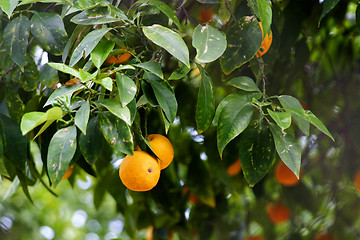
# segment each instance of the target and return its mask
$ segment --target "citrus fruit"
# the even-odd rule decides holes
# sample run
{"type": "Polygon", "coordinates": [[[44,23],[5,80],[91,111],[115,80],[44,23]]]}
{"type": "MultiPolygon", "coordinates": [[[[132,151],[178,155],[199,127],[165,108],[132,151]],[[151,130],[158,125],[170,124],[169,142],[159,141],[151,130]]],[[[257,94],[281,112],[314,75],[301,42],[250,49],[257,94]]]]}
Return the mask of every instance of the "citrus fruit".
{"type": "Polygon", "coordinates": [[[314,240],[335,240],[339,239],[337,237],[332,235],[329,233],[322,233],[324,232],[315,234],[314,240]]]}
{"type": "Polygon", "coordinates": [[[201,23],[205,23],[209,22],[212,18],[213,14],[213,9],[211,8],[206,8],[203,6],[202,5],[200,12],[200,17],[199,22],[201,23]]]}
{"type": "MultiPolygon", "coordinates": [[[[270,29],[270,36],[268,32],[267,35],[263,39],[259,50],[256,55],[258,57],[263,56],[269,49],[272,43],[272,32],[270,29]]],[[[259,22],[259,25],[261,29],[262,35],[263,38],[263,31],[262,24],[263,23],[259,22]]]]}
{"type": "Polygon", "coordinates": [[[244,239],[246,240],[266,240],[261,236],[251,236],[246,238],[244,239]]]}
{"type": "Polygon", "coordinates": [[[360,192],[360,170],[358,170],[355,174],[353,180],[355,186],[358,191],[360,192]]]}
{"type": "Polygon", "coordinates": [[[62,180],[68,179],[71,175],[73,171],[74,166],[73,168],[73,166],[69,166],[62,177],[62,180]]]}
{"type": "Polygon", "coordinates": [[[284,186],[292,186],[296,185],[299,181],[299,180],[293,172],[281,161],[279,161],[276,166],[275,169],[275,177],[276,181],[284,186]]]}
{"type": "Polygon", "coordinates": [[[267,214],[271,222],[275,223],[275,224],[287,221],[290,217],[291,213],[290,210],[279,201],[276,201],[278,202],[268,204],[266,208],[267,214]]]}
{"type": "Polygon", "coordinates": [[[239,174],[242,168],[240,159],[238,159],[227,168],[227,172],[229,176],[233,176],[238,174],[238,172],[239,174]]]}
{"type": "Polygon", "coordinates": [[[149,143],[151,148],[155,154],[159,159],[161,170],[166,168],[172,161],[174,157],[174,150],[172,145],[168,138],[162,135],[158,134],[150,134],[149,136],[148,134],[149,143]]]}
{"type": "MultiPolygon", "coordinates": [[[[112,56],[106,59],[105,62],[109,64],[120,64],[127,61],[131,56],[131,54],[126,52],[127,53],[120,54],[117,56],[112,56]]],[[[126,49],[126,47],[121,47],[121,49],[126,49]]]]}
{"type": "Polygon", "coordinates": [[[122,162],[119,169],[119,175],[121,180],[125,186],[131,190],[136,191],[146,191],[150,190],[155,187],[159,180],[160,176],[160,169],[159,162],[153,157],[147,153],[142,151],[134,151],[134,155],[127,155],[122,162]]]}

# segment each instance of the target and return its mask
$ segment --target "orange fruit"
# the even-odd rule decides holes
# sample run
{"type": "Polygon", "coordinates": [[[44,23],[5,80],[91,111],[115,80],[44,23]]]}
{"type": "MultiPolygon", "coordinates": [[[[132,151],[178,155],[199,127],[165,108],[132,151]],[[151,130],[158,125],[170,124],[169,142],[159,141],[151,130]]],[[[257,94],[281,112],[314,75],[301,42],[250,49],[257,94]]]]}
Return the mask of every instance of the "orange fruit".
{"type": "Polygon", "coordinates": [[[62,177],[62,180],[68,179],[71,175],[73,171],[74,166],[73,168],[73,166],[69,166],[66,171],[62,177]]]}
{"type": "Polygon", "coordinates": [[[261,236],[251,236],[246,238],[244,239],[246,240],[266,240],[261,236]]]}
{"type": "Polygon", "coordinates": [[[199,22],[202,23],[206,23],[210,21],[211,20],[214,13],[213,14],[213,9],[211,8],[206,8],[203,6],[202,5],[200,12],[200,17],[199,22]]]}
{"type": "Polygon", "coordinates": [[[238,159],[227,168],[227,172],[229,176],[233,176],[238,174],[238,172],[239,174],[242,168],[240,159],[238,159]]]}
{"type": "Polygon", "coordinates": [[[142,151],[134,151],[134,155],[127,155],[122,162],[119,169],[119,175],[122,182],[125,186],[131,190],[136,191],[146,191],[150,190],[155,187],[159,180],[160,176],[160,169],[159,162],[153,157],[147,153],[142,151]]]}
{"type": "Polygon", "coordinates": [[[266,208],[267,214],[271,222],[275,223],[275,224],[287,221],[290,217],[291,213],[290,210],[279,201],[275,202],[277,203],[272,203],[268,204],[266,208]]]}
{"type": "Polygon", "coordinates": [[[276,166],[275,169],[275,177],[276,181],[284,186],[292,186],[296,185],[299,181],[299,180],[293,172],[281,161],[279,161],[276,166]]]}
{"type": "Polygon", "coordinates": [[[339,239],[337,237],[332,235],[329,233],[325,233],[321,232],[323,233],[316,233],[314,239],[315,240],[335,240],[339,239]]]}
{"type": "MultiPolygon", "coordinates": [[[[256,55],[258,57],[263,56],[269,49],[272,43],[272,32],[270,29],[270,36],[268,32],[267,35],[263,39],[259,50],[256,55]]],[[[262,35],[263,38],[263,31],[262,24],[263,23],[259,22],[259,25],[261,29],[262,35]]]]}
{"type": "Polygon", "coordinates": [[[159,159],[161,170],[166,168],[172,161],[174,157],[174,150],[172,145],[168,138],[162,135],[158,134],[150,134],[149,136],[148,134],[149,143],[151,148],[155,154],[159,159]]]}
{"type": "Polygon", "coordinates": [[[355,174],[353,180],[355,186],[358,191],[360,192],[360,170],[358,170],[355,174]]]}
{"type": "MultiPolygon", "coordinates": [[[[109,64],[120,64],[127,61],[131,56],[131,54],[129,53],[122,53],[124,54],[120,54],[117,56],[112,56],[106,59],[105,62],[109,64]]],[[[121,49],[126,49],[126,47],[121,47],[121,49]]]]}

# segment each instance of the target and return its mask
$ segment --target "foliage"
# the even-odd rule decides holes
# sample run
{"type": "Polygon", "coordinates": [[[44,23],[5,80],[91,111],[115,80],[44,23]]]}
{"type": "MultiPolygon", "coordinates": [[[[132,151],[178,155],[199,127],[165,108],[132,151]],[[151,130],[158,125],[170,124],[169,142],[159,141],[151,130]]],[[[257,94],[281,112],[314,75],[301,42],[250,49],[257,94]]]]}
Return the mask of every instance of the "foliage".
{"type": "Polygon", "coordinates": [[[56,186],[61,186],[62,177],[69,166],[76,166],[70,181],[85,175],[92,176],[94,183],[93,204],[98,210],[108,195],[112,196],[118,212],[124,219],[124,231],[121,237],[141,238],[146,227],[154,226],[159,239],[163,239],[174,231],[177,239],[232,239],[261,233],[266,239],[311,239],[316,232],[325,230],[334,232],[339,238],[346,239],[360,235],[353,230],[359,223],[354,212],[348,211],[343,205],[354,204],[357,198],[354,187],[344,187],[355,171],[349,162],[340,163],[340,159],[359,154],[355,148],[351,149],[359,139],[349,121],[359,118],[359,105],[355,103],[357,70],[355,64],[360,54],[357,22],[349,14],[355,15],[356,4],[348,1],[287,1],[247,0],[219,1],[213,0],[163,1],[155,0],[125,1],[59,0],[55,1],[11,0],[0,0],[2,12],[0,37],[2,50],[0,92],[0,174],[3,182],[12,182],[6,195],[8,201],[20,185],[28,200],[36,202],[30,191],[40,183],[53,195],[58,195],[56,186]],[[174,147],[175,155],[173,163],[162,173],[158,185],[150,192],[138,193],[126,189],[119,179],[118,170],[119,162],[127,155],[132,155],[136,146],[152,154],[148,141],[148,133],[167,134],[174,147]],[[280,198],[292,212],[291,220],[274,228],[266,215],[265,205],[280,198]],[[276,161],[283,161],[296,176],[302,179],[295,187],[282,187],[273,180],[273,166],[276,161]],[[267,53],[260,57],[256,56],[264,39],[258,22],[262,23],[264,34],[272,32],[272,45],[267,53]],[[239,158],[241,162],[243,174],[234,176],[227,175],[227,168],[239,158]],[[213,9],[214,15],[208,23],[199,23],[200,13],[204,7],[213,9]],[[125,53],[131,54],[130,59],[120,64],[105,62],[112,56],[118,57],[125,53]],[[330,175],[336,173],[339,168],[345,176],[332,181],[330,175]],[[192,203],[187,202],[190,193],[195,195],[199,201],[192,203]],[[348,200],[338,194],[339,189],[344,189],[348,200]],[[332,158],[332,163],[326,166],[321,162],[332,158]],[[330,132],[319,118],[330,126],[330,132]]]}

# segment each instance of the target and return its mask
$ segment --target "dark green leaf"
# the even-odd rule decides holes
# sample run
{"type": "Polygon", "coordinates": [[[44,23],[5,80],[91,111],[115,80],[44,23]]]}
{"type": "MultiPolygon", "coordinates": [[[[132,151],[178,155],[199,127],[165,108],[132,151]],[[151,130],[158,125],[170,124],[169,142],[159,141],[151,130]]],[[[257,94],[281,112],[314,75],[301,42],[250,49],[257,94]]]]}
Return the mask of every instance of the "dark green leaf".
{"type": "Polygon", "coordinates": [[[324,0],[322,4],[322,8],[323,7],[321,15],[318,22],[318,25],[320,25],[320,23],[325,16],[337,5],[340,0],[324,0]]]}
{"type": "Polygon", "coordinates": [[[162,70],[159,64],[158,64],[154,62],[151,61],[147,62],[136,64],[134,66],[142,68],[154,74],[160,78],[164,78],[162,70]]]}
{"type": "Polygon", "coordinates": [[[206,72],[199,64],[198,67],[200,69],[201,77],[201,81],[198,96],[195,119],[196,117],[197,129],[199,133],[201,133],[205,131],[210,125],[212,121],[215,111],[215,103],[214,88],[213,83],[211,79],[206,72]]]}
{"type": "MultiPolygon", "coordinates": [[[[291,96],[287,95],[282,95],[278,97],[278,98],[281,104],[285,109],[292,108],[296,109],[303,110],[303,108],[300,102],[295,98],[291,96]]],[[[308,136],[309,134],[310,125],[308,121],[305,120],[296,114],[290,112],[293,120],[302,132],[308,136]]]]}
{"type": "Polygon", "coordinates": [[[93,164],[99,157],[101,153],[103,146],[103,142],[101,132],[99,128],[98,122],[98,118],[96,117],[90,120],[87,126],[86,130],[87,134],[85,136],[82,132],[79,138],[79,147],[81,152],[85,159],[89,164],[93,164]]]}
{"type": "Polygon", "coordinates": [[[0,6],[3,12],[4,11],[7,15],[10,20],[10,18],[11,16],[18,3],[19,0],[0,0],[0,6]]]}
{"type": "Polygon", "coordinates": [[[73,93],[79,90],[84,88],[84,86],[82,85],[73,85],[69,86],[64,86],[55,90],[50,96],[44,105],[44,107],[52,104],[57,102],[57,99],[66,96],[71,97],[73,93]]]}
{"type": "Polygon", "coordinates": [[[26,56],[28,40],[30,32],[30,28],[31,24],[27,17],[21,15],[13,20],[8,24],[4,30],[4,35],[3,37],[4,41],[5,49],[7,49],[12,60],[23,70],[26,62],[26,56]]]}
{"type": "Polygon", "coordinates": [[[17,91],[13,88],[6,88],[5,93],[5,100],[10,118],[12,119],[17,123],[19,123],[24,113],[24,104],[19,95],[17,91]]]}
{"type": "Polygon", "coordinates": [[[259,88],[258,87],[252,79],[246,76],[239,76],[241,77],[236,77],[230,80],[225,84],[230,85],[242,90],[247,91],[256,91],[260,92],[259,88]]]}
{"type": "Polygon", "coordinates": [[[28,187],[26,175],[19,169],[18,170],[17,168],[16,173],[20,181],[21,186],[22,186],[23,191],[25,195],[32,204],[33,202],[29,192],[28,187]]]}
{"type": "Polygon", "coordinates": [[[134,99],[137,89],[137,88],[133,80],[127,76],[122,73],[116,73],[116,83],[118,88],[119,96],[122,106],[123,107],[124,107],[130,102],[134,99]]]}
{"type": "Polygon", "coordinates": [[[260,20],[262,24],[264,35],[262,36],[265,36],[268,32],[269,31],[272,20],[272,14],[271,3],[266,0],[247,0],[247,1],[252,9],[253,11],[260,20]]]}
{"type": "Polygon", "coordinates": [[[2,138],[3,142],[4,156],[13,164],[18,168],[24,170],[27,157],[28,142],[26,137],[22,135],[21,131],[17,123],[12,120],[6,116],[0,113],[0,134],[2,138]]]}
{"type": "Polygon", "coordinates": [[[145,36],[156,44],[168,51],[172,55],[183,63],[190,69],[189,56],[189,51],[187,46],[181,36],[175,32],[171,30],[160,25],[154,24],[154,25],[142,28],[145,36]]]}
{"type": "Polygon", "coordinates": [[[189,68],[185,65],[180,63],[180,66],[172,73],[168,79],[169,80],[177,80],[182,78],[187,75],[187,74],[190,70],[190,68],[189,68]]]}
{"type": "Polygon", "coordinates": [[[281,159],[290,170],[299,178],[301,161],[301,150],[300,146],[294,137],[290,134],[286,132],[281,130],[278,126],[272,123],[270,123],[270,129],[272,133],[274,139],[275,145],[276,150],[281,159]]]}
{"type": "Polygon", "coordinates": [[[227,46],[226,50],[220,59],[221,66],[225,74],[230,74],[234,70],[239,67],[253,58],[259,49],[261,45],[262,40],[262,36],[259,24],[255,17],[243,17],[231,26],[227,35],[227,46]]]}
{"type": "Polygon", "coordinates": [[[54,13],[42,12],[35,12],[31,20],[31,32],[42,48],[46,51],[54,55],[61,55],[64,49],[67,39],[67,34],[65,30],[64,24],[60,16],[54,13]]]}
{"type": "Polygon", "coordinates": [[[30,55],[26,55],[25,59],[26,59],[24,70],[23,72],[20,72],[20,77],[18,81],[20,87],[29,92],[34,90],[38,87],[40,82],[38,69],[36,64],[34,60],[30,55]]]}
{"type": "Polygon", "coordinates": [[[72,126],[64,128],[57,131],[53,136],[50,142],[48,150],[47,159],[47,167],[48,173],[50,180],[55,186],[61,181],[62,177],[66,171],[69,166],[70,161],[71,161],[75,153],[77,145],[76,137],[77,135],[76,127],[72,126]]]}
{"type": "Polygon", "coordinates": [[[126,107],[122,107],[120,102],[119,100],[111,99],[102,99],[95,101],[96,104],[100,104],[101,105],[107,109],[113,114],[124,121],[129,125],[131,125],[131,117],[129,109],[125,106],[126,107]]]}
{"type": "Polygon", "coordinates": [[[39,76],[39,80],[41,84],[49,88],[54,86],[55,84],[59,82],[59,80],[58,71],[47,64],[46,64],[40,69],[39,76]]]}
{"type": "Polygon", "coordinates": [[[87,124],[88,124],[90,113],[90,106],[89,101],[85,101],[81,107],[80,107],[75,116],[75,124],[81,131],[83,133],[86,135],[87,124]]]}
{"type": "Polygon", "coordinates": [[[269,109],[267,109],[267,110],[269,114],[279,127],[283,130],[289,128],[291,124],[291,114],[288,112],[275,112],[269,109]]]}
{"type": "Polygon", "coordinates": [[[114,151],[125,153],[123,154],[133,155],[133,147],[134,149],[132,134],[130,129],[128,125],[124,121],[109,113],[99,113],[99,122],[100,128],[106,141],[116,150],[114,151]]]}
{"type": "Polygon", "coordinates": [[[104,40],[106,41],[101,41],[94,49],[91,53],[91,57],[92,61],[97,68],[100,68],[101,66],[107,58],[112,49],[113,49],[115,45],[116,44],[112,41],[104,40]]]}
{"type": "Polygon", "coordinates": [[[240,137],[239,150],[239,155],[241,162],[242,168],[245,178],[251,187],[255,185],[258,182],[264,177],[271,167],[274,159],[275,149],[273,138],[269,129],[269,128],[258,122],[253,123],[255,124],[250,124],[248,128],[242,133],[240,137]]]}
{"type": "Polygon", "coordinates": [[[206,63],[214,61],[220,57],[224,52],[227,46],[225,34],[221,32],[215,28],[209,25],[199,25],[195,28],[193,36],[192,44],[197,51],[196,60],[201,63],[206,63]]]}
{"type": "Polygon", "coordinates": [[[356,24],[358,29],[360,30],[360,5],[357,5],[356,10],[356,24]]]}

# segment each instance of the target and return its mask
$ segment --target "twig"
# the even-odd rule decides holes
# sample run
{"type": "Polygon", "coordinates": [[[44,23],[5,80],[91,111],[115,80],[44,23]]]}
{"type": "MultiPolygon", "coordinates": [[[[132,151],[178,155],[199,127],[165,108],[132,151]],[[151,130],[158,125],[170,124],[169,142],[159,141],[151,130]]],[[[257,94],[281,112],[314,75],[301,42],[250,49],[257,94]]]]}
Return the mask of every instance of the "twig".
{"type": "Polygon", "coordinates": [[[188,20],[195,26],[197,25],[197,22],[189,16],[188,12],[187,11],[184,7],[181,7],[181,8],[185,15],[188,20]]]}
{"type": "Polygon", "coordinates": [[[227,0],[224,0],[225,4],[225,5],[227,9],[230,13],[234,21],[236,22],[236,20],[235,16],[231,10],[229,4],[227,0]]]}

